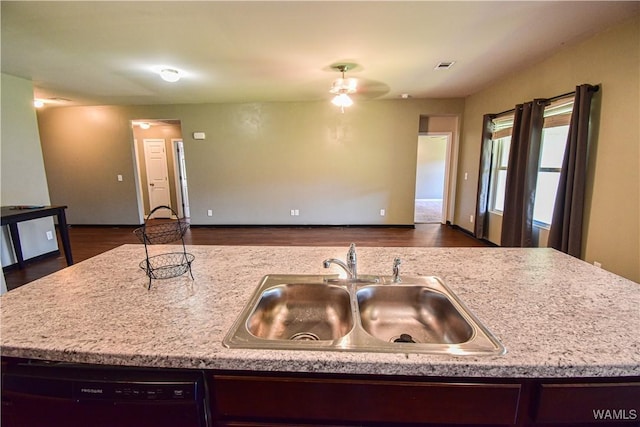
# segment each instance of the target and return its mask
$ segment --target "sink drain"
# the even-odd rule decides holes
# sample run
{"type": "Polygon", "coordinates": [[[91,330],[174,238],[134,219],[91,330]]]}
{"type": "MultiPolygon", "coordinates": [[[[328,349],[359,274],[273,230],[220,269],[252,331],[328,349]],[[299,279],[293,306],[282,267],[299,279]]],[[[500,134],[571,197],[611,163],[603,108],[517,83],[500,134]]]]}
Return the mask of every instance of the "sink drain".
{"type": "Polygon", "coordinates": [[[290,337],[290,340],[305,341],[318,341],[319,337],[315,334],[308,332],[300,332],[295,334],[290,337]]]}
{"type": "Polygon", "coordinates": [[[400,336],[392,337],[389,342],[400,343],[416,343],[416,342],[411,335],[407,334],[401,334],[400,336]]]}

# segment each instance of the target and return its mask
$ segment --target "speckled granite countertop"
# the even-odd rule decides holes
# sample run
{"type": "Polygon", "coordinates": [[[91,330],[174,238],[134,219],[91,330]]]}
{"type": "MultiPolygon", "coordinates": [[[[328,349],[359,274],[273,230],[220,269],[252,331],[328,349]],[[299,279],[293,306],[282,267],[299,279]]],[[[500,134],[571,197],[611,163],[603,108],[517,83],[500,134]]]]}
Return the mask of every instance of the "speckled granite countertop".
{"type": "MultiPolygon", "coordinates": [[[[223,348],[221,341],[265,274],[327,274],[321,260],[330,257],[344,259],[347,247],[293,247],[189,246],[187,250],[195,256],[192,281],[188,276],[154,281],[151,291],[147,290],[148,279],[138,265],[145,255],[143,245],[126,245],[72,266],[1,296],[1,352],[5,356],[100,364],[207,369],[467,377],[611,377],[640,375],[640,285],[550,249],[464,248],[358,248],[359,273],[389,275],[394,257],[401,256],[403,275],[439,275],[475,315],[507,347],[507,355],[481,357],[327,351],[253,350],[223,348]]],[[[156,246],[151,249],[160,252],[182,249],[156,246]]]]}

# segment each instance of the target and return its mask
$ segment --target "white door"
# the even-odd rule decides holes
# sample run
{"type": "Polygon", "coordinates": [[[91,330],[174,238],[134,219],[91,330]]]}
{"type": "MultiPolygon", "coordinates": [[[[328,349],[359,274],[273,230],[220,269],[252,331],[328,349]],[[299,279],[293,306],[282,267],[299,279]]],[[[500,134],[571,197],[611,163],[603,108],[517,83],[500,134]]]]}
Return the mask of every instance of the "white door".
{"type": "MultiPolygon", "coordinates": [[[[151,210],[158,206],[170,206],[170,195],[167,164],[167,158],[165,148],[165,141],[162,139],[143,139],[144,149],[149,201],[150,209],[151,210]]],[[[159,218],[157,217],[167,218],[171,216],[171,212],[167,209],[162,209],[155,212],[153,218],[159,218]]]]}

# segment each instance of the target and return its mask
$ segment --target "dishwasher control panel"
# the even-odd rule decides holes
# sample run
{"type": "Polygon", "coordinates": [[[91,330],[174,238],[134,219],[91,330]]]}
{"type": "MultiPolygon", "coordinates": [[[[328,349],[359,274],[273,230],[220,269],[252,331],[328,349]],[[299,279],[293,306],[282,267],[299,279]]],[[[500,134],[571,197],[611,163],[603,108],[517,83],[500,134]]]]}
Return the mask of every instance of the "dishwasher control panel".
{"type": "Polygon", "coordinates": [[[117,400],[153,400],[164,401],[168,400],[177,401],[181,401],[194,400],[196,393],[196,385],[193,383],[131,383],[123,383],[121,384],[108,382],[82,381],[78,381],[73,383],[73,398],[81,400],[100,400],[104,399],[117,400]]]}

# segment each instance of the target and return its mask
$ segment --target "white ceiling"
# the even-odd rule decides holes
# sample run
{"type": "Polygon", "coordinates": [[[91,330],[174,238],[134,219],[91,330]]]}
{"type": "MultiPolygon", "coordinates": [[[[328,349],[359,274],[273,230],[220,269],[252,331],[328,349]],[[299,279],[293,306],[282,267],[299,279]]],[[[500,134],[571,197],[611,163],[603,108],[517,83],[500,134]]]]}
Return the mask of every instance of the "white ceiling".
{"type": "Polygon", "coordinates": [[[346,75],[361,80],[361,98],[396,98],[407,92],[413,97],[464,97],[489,85],[498,78],[543,59],[566,46],[586,38],[640,12],[639,1],[504,1],[500,2],[472,1],[395,1],[385,2],[363,1],[260,1],[256,2],[172,1],[39,2],[1,1],[1,72],[33,80],[37,97],[70,99],[69,104],[151,104],[328,100],[331,82],[340,75],[330,67],[338,62],[359,64],[346,75]],[[185,76],[177,83],[164,83],[152,70],[158,66],[168,66],[181,70],[185,76]],[[452,68],[445,71],[433,71],[440,61],[456,61],[452,68]]]}

